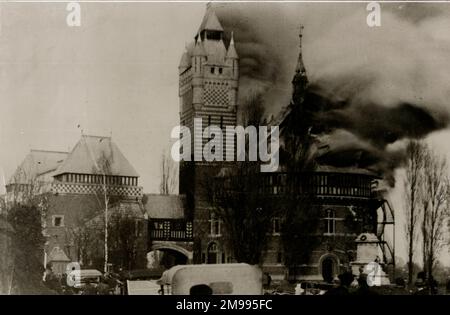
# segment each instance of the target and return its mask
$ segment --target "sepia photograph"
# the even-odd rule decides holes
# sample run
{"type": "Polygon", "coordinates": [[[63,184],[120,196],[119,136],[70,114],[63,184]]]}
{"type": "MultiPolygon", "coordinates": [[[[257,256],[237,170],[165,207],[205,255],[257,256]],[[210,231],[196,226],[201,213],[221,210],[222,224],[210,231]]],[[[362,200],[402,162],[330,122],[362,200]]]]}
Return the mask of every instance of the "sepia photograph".
{"type": "Polygon", "coordinates": [[[43,295],[252,296],[211,301],[181,297],[173,301],[172,310],[277,310],[276,296],[313,296],[450,295],[450,3],[423,1],[38,1],[0,1],[0,295],[43,295]]]}

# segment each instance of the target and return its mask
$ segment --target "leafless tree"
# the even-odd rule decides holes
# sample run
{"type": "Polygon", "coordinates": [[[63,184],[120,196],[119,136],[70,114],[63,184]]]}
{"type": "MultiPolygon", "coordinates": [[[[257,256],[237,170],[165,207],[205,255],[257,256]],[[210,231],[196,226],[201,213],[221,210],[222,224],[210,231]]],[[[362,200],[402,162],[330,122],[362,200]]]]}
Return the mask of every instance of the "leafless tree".
{"type": "MultiPolygon", "coordinates": [[[[231,165],[224,163],[219,173],[214,177],[205,178],[204,185],[209,205],[211,206],[211,212],[222,224],[223,228],[226,232],[222,233],[226,244],[232,251],[235,261],[256,264],[260,263],[267,245],[269,228],[275,215],[268,196],[260,192],[259,162],[243,161],[245,162],[236,162],[231,165]]],[[[240,117],[242,126],[257,126],[262,122],[263,112],[262,99],[260,94],[250,94],[241,107],[240,117]]],[[[247,134],[247,143],[249,139],[247,134]]]]}
{"type": "Polygon", "coordinates": [[[243,104],[240,108],[239,117],[243,126],[258,125],[263,121],[264,115],[263,98],[261,93],[250,92],[244,100],[243,104]]]}
{"type": "Polygon", "coordinates": [[[109,216],[109,209],[112,203],[119,201],[117,196],[112,185],[112,164],[114,159],[113,152],[112,148],[111,148],[108,155],[104,151],[96,161],[95,166],[94,173],[101,175],[101,192],[98,194],[103,198],[104,212],[104,239],[104,272],[108,271],[109,260],[108,233],[109,226],[108,222],[109,216]]]}
{"type": "Polygon", "coordinates": [[[419,232],[417,225],[420,219],[421,205],[421,191],[422,186],[424,161],[425,157],[426,146],[423,142],[412,140],[408,144],[406,150],[406,159],[404,183],[404,209],[406,218],[405,229],[408,246],[408,260],[407,264],[408,268],[408,284],[412,285],[414,269],[414,255],[419,232]]]}
{"type": "MultiPolygon", "coordinates": [[[[125,203],[117,203],[110,207],[108,213],[108,261],[117,268],[131,269],[143,264],[138,260],[145,256],[140,256],[140,242],[142,238],[145,225],[141,217],[136,217],[132,212],[131,208],[125,203]]],[[[104,265],[104,255],[102,255],[102,249],[104,249],[104,240],[105,232],[103,215],[99,215],[77,226],[73,234],[79,253],[78,253],[81,264],[92,266],[96,268],[101,265],[104,265]]]]}
{"type": "Polygon", "coordinates": [[[423,207],[422,218],[423,259],[424,265],[424,269],[427,273],[428,279],[431,279],[438,255],[443,245],[443,227],[444,219],[448,216],[449,196],[450,189],[447,163],[445,158],[434,151],[428,146],[424,154],[422,193],[422,203],[423,207]]]}
{"type": "Polygon", "coordinates": [[[90,255],[90,250],[93,242],[93,238],[98,237],[97,233],[93,233],[87,224],[88,220],[83,220],[79,215],[76,219],[76,223],[70,226],[66,226],[65,233],[66,231],[66,239],[73,243],[74,247],[76,251],[76,257],[78,262],[82,265],[86,264],[84,263],[90,264],[91,259],[90,255]]]}
{"type": "Polygon", "coordinates": [[[161,165],[161,170],[160,193],[166,195],[175,193],[175,191],[177,184],[177,164],[173,160],[169,154],[166,152],[162,154],[161,165]]]}
{"type": "Polygon", "coordinates": [[[44,245],[45,239],[44,234],[46,223],[48,204],[47,188],[46,183],[31,171],[20,166],[16,171],[6,187],[6,193],[3,204],[3,215],[6,220],[6,224],[11,228],[9,236],[11,240],[7,244],[4,255],[11,255],[10,259],[12,263],[9,277],[8,292],[24,293],[33,291],[33,288],[39,290],[42,285],[40,281],[42,273],[42,261],[44,250],[44,245]]]}
{"type": "Polygon", "coordinates": [[[49,190],[49,184],[31,172],[19,166],[9,183],[6,186],[5,207],[7,209],[19,204],[32,205],[38,206],[43,211],[42,215],[44,220],[46,214],[45,212],[47,208],[48,197],[46,194],[49,190]]]}
{"type": "Polygon", "coordinates": [[[297,274],[297,266],[308,263],[313,250],[322,242],[322,236],[318,232],[321,213],[318,208],[314,205],[314,195],[309,191],[309,186],[313,184],[307,180],[308,176],[317,167],[311,151],[314,140],[309,133],[307,115],[302,107],[298,105],[284,123],[282,133],[284,146],[281,147],[280,158],[284,169],[286,190],[284,194],[280,195],[278,201],[283,210],[282,215],[283,219],[281,228],[281,232],[284,254],[284,263],[289,269],[289,275],[295,278],[297,274]]]}
{"type": "Polygon", "coordinates": [[[226,231],[224,239],[227,244],[232,250],[234,259],[238,262],[245,262],[251,264],[258,264],[262,262],[263,254],[266,248],[272,220],[276,215],[269,196],[260,192],[260,177],[258,176],[259,168],[258,163],[244,162],[239,162],[231,168],[223,168],[220,174],[215,178],[208,181],[207,189],[212,211],[216,218],[222,222],[224,230],[226,231]]]}
{"type": "Polygon", "coordinates": [[[141,259],[145,260],[144,255],[140,255],[141,251],[140,244],[143,235],[144,223],[142,219],[135,216],[125,204],[123,209],[119,209],[111,214],[109,221],[109,228],[110,232],[109,237],[111,257],[110,259],[116,267],[119,267],[123,269],[131,270],[145,263],[141,259]]]}

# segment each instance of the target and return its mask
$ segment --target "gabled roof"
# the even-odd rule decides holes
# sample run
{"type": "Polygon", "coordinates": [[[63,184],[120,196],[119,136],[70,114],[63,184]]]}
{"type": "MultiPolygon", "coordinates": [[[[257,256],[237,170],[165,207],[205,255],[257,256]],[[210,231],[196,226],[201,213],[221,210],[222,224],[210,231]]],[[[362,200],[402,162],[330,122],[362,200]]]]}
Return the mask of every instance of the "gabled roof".
{"type": "Polygon", "coordinates": [[[63,262],[69,262],[70,260],[63,250],[57,246],[55,247],[54,247],[49,255],[48,260],[50,262],[58,262],[56,261],[63,262]]]}
{"type": "Polygon", "coordinates": [[[222,31],[224,30],[215,13],[213,9],[209,8],[208,8],[203,19],[198,31],[198,33],[202,32],[204,30],[218,31],[222,31]]]}
{"type": "Polygon", "coordinates": [[[145,211],[150,219],[159,218],[171,219],[175,219],[184,218],[185,196],[179,195],[167,195],[149,194],[145,194],[146,198],[143,198],[144,206],[145,211]]]}
{"type": "MultiPolygon", "coordinates": [[[[141,204],[137,201],[120,201],[120,202],[111,206],[108,210],[108,218],[110,219],[115,216],[119,216],[123,218],[126,217],[138,219],[144,219],[144,213],[141,204]]],[[[104,213],[100,213],[85,222],[85,226],[101,228],[104,224],[104,213]]]]}
{"type": "Polygon", "coordinates": [[[56,171],[55,175],[66,173],[91,174],[100,174],[107,173],[105,175],[138,177],[138,174],[119,149],[116,144],[112,141],[110,137],[93,136],[83,135],[80,140],[76,145],[62,164],[56,171]]]}
{"type": "Polygon", "coordinates": [[[19,166],[11,177],[8,183],[11,184],[24,184],[28,183],[33,180],[38,176],[50,172],[55,171],[64,161],[68,157],[68,152],[53,151],[39,150],[31,150],[19,166]]]}

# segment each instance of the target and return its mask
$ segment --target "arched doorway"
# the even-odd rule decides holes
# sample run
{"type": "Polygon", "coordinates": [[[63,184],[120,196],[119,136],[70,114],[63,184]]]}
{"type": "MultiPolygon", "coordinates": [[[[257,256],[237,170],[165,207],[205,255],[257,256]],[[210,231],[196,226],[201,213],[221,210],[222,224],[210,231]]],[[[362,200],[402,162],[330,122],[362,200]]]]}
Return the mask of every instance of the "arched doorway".
{"type": "Polygon", "coordinates": [[[322,272],[322,276],[324,280],[325,281],[330,283],[333,281],[335,274],[335,260],[330,257],[326,257],[322,262],[322,267],[321,265],[322,272]]]}
{"type": "Polygon", "coordinates": [[[162,253],[160,264],[161,265],[168,269],[174,266],[179,265],[183,265],[187,264],[187,260],[188,260],[186,256],[178,251],[171,249],[159,249],[162,253]]]}
{"type": "Polygon", "coordinates": [[[167,269],[172,267],[176,265],[181,265],[188,264],[192,259],[192,252],[190,252],[185,248],[182,247],[175,244],[171,244],[164,242],[158,243],[154,242],[152,246],[153,257],[151,257],[152,263],[155,266],[161,266],[167,269]]]}
{"type": "Polygon", "coordinates": [[[213,242],[209,244],[207,250],[207,263],[210,264],[217,264],[218,260],[218,252],[217,243],[213,242]]]}

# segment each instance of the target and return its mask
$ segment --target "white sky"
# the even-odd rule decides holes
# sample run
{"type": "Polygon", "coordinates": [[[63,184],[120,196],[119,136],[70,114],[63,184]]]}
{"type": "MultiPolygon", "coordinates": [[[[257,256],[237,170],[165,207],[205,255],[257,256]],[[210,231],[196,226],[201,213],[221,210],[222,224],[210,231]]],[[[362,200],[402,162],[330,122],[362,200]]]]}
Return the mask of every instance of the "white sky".
{"type": "Polygon", "coordinates": [[[204,14],[205,4],[82,4],[81,28],[69,28],[66,23],[66,4],[31,4],[3,3],[1,7],[0,66],[0,142],[2,150],[0,154],[0,176],[8,178],[31,148],[68,151],[80,139],[80,130],[76,125],[81,125],[85,134],[112,135],[114,140],[141,176],[140,183],[146,192],[157,192],[159,183],[159,163],[163,149],[167,147],[172,127],[178,123],[178,62],[186,42],[192,39],[204,14]]]}

